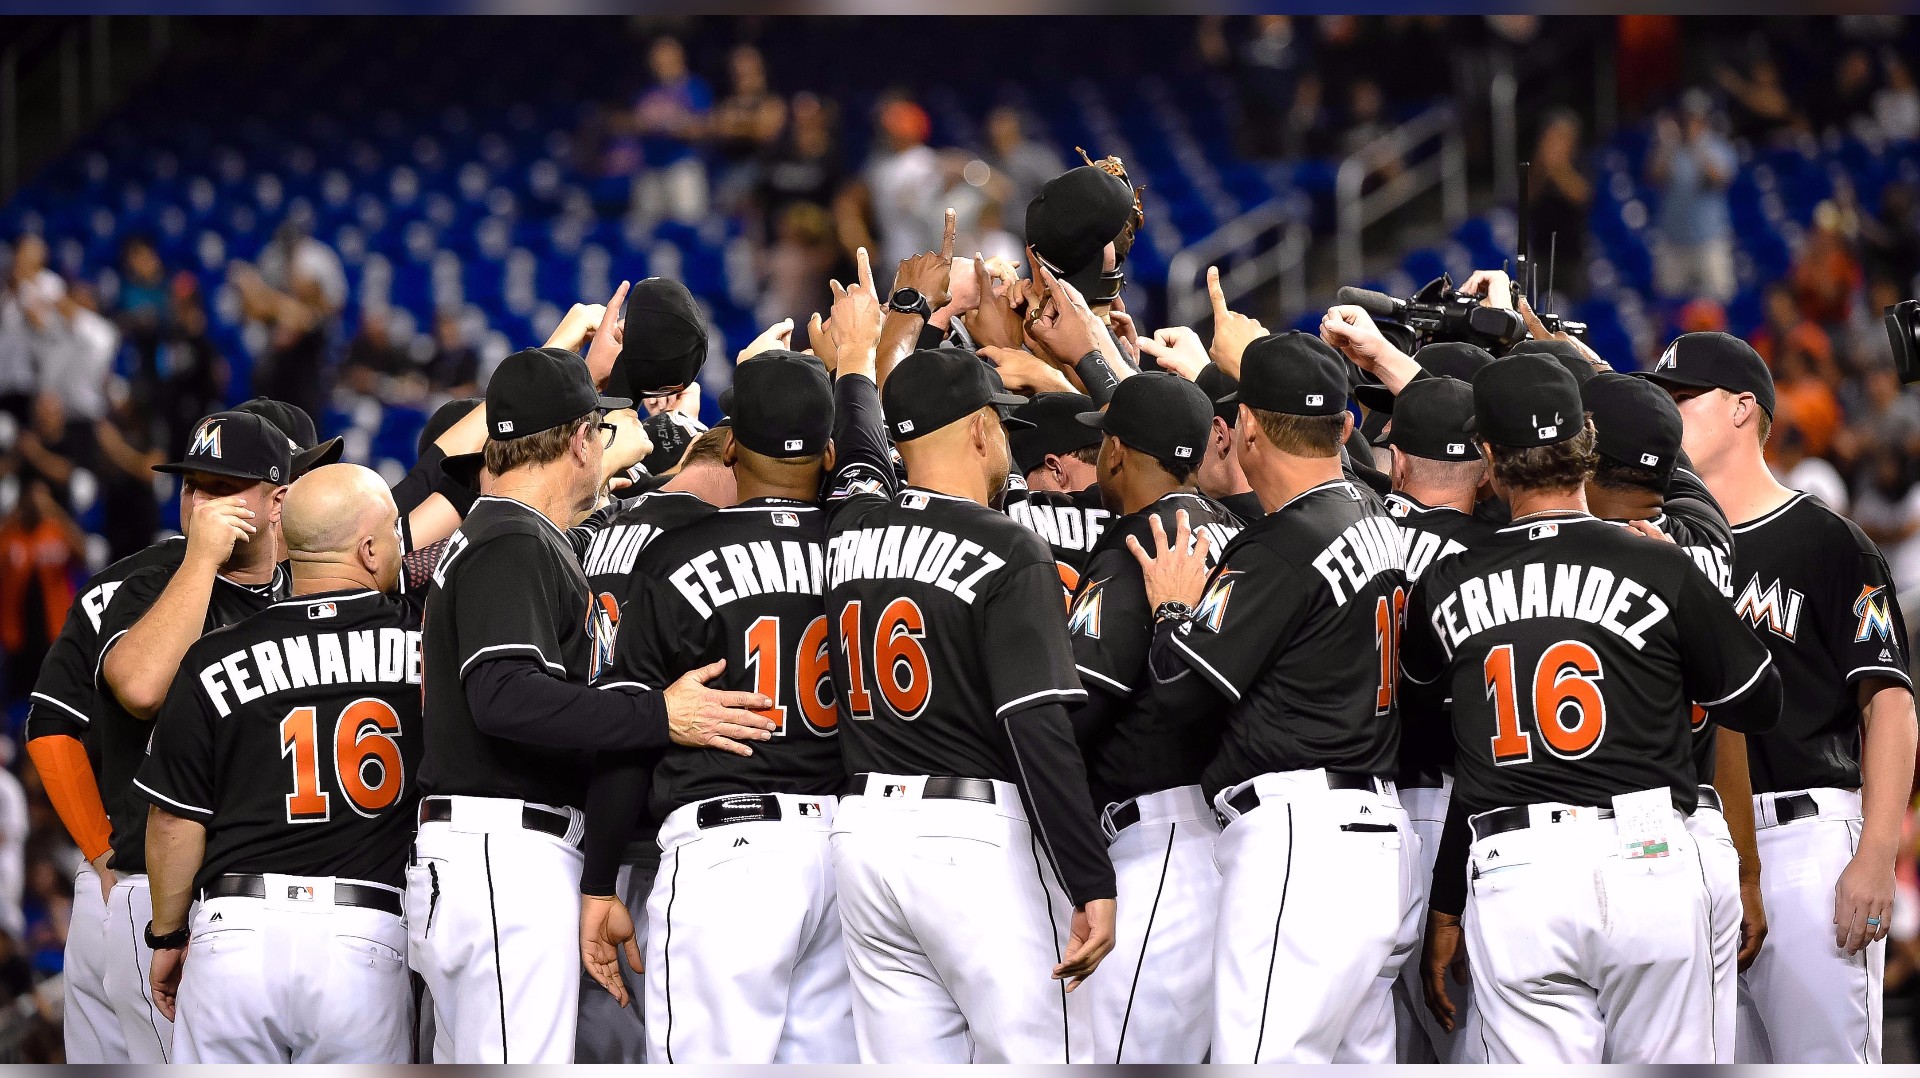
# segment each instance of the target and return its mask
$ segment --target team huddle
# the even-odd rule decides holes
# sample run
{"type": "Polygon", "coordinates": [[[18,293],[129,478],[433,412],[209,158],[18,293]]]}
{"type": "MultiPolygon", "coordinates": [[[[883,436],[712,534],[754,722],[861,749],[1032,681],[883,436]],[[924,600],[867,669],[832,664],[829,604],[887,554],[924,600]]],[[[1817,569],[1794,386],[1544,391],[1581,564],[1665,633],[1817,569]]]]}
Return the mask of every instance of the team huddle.
{"type": "Polygon", "coordinates": [[[1535,318],[1501,272],[1477,273],[1465,289],[1526,317],[1532,335],[1496,355],[1465,341],[1421,342],[1353,305],[1329,307],[1317,333],[1271,333],[1214,294],[1213,335],[1137,328],[1119,300],[1140,204],[1112,158],[1050,181],[1027,212],[1028,265],[952,256],[953,213],[942,249],[907,258],[882,292],[865,260],[796,352],[789,323],[743,350],[712,430],[675,409],[708,349],[698,309],[683,286],[655,277],[573,310],[544,344],[506,357],[481,400],[453,402],[429,422],[416,469],[391,489],[291,406],[261,398],[202,419],[178,463],[183,533],[106,569],[76,601],[33,694],[28,748],[82,854],[67,959],[67,1056],[72,1062],[570,1062],[619,1006],[638,1014],[644,1062],[1877,1062],[1895,853],[1917,740],[1905,632],[1885,560],[1858,528],[1766,471],[1775,390],[1760,356],[1728,334],[1682,335],[1644,376],[1628,376],[1535,318]]]}

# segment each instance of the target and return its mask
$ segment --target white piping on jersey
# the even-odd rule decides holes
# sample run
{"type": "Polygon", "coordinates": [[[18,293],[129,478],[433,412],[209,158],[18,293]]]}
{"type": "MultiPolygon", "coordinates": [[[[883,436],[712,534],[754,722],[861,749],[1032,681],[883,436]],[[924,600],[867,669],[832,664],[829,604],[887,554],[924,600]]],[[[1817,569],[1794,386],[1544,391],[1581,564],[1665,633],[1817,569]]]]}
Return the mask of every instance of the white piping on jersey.
{"type": "Polygon", "coordinates": [[[1351,481],[1342,478],[1324,482],[1298,494],[1277,508],[1274,512],[1276,514],[1303,498],[1314,493],[1337,486],[1346,487],[1352,492],[1351,481]]]}
{"type": "Polygon", "coordinates": [[[1406,505],[1411,509],[1423,512],[1451,511],[1463,515],[1468,515],[1452,505],[1440,505],[1436,506],[1428,505],[1399,491],[1392,491],[1384,500],[1388,502],[1396,502],[1406,505]]]}
{"type": "Polygon", "coordinates": [[[900,494],[913,493],[920,493],[930,496],[963,503],[979,505],[971,499],[940,492],[923,487],[909,485],[901,489],[900,494]]]}
{"type": "Polygon", "coordinates": [[[594,687],[603,690],[609,690],[629,688],[636,688],[646,691],[654,691],[651,687],[643,683],[635,681],[618,681],[598,684],[594,687]]]}
{"type": "Polygon", "coordinates": [[[299,605],[308,605],[321,602],[341,602],[383,595],[379,592],[371,589],[366,589],[344,594],[311,593],[303,596],[297,596],[271,604],[269,608],[299,605]]]}
{"type": "Polygon", "coordinates": [[[1587,522],[1604,523],[1585,511],[1569,510],[1558,510],[1531,514],[1521,521],[1498,529],[1497,533],[1502,534],[1518,530],[1523,530],[1544,523],[1578,523],[1587,522]]]}
{"type": "Polygon", "coordinates": [[[482,495],[475,501],[497,501],[516,506],[531,514],[545,524],[563,542],[567,541],[567,533],[543,514],[528,504],[512,498],[498,495],[482,495]]]}
{"type": "Polygon", "coordinates": [[[53,697],[41,692],[35,691],[30,693],[30,699],[36,699],[57,707],[69,713],[83,725],[90,725],[90,718],[79,710],[53,697]]]}
{"type": "Polygon", "coordinates": [[[1706,708],[1717,706],[1744,695],[1762,676],[1773,663],[1772,656],[1770,652],[1749,678],[1739,688],[1717,700],[1711,701],[1698,701],[1699,706],[1706,708]]]}
{"type": "Polygon", "coordinates": [[[184,803],[168,796],[148,786],[136,778],[133,783],[141,789],[167,803],[183,810],[208,816],[213,816],[213,810],[184,803]]]}
{"type": "Polygon", "coordinates": [[[1847,673],[1846,680],[1851,681],[1855,675],[1865,672],[1874,671],[1889,673],[1904,684],[1911,686],[1911,675],[1906,671],[1894,667],[1875,665],[1855,667],[1847,673]]]}
{"type": "Polygon", "coordinates": [[[1034,693],[1007,702],[996,709],[996,716],[1004,716],[1011,710],[1042,700],[1085,700],[1087,691],[1083,689],[1051,689],[1034,693]]]}
{"type": "Polygon", "coordinates": [[[1731,531],[1737,535],[1770,522],[1809,496],[1805,491],[1796,491],[1795,496],[1774,510],[1760,517],[1740,525],[1730,527],[1731,531]]]}
{"type": "Polygon", "coordinates": [[[1080,674],[1094,679],[1112,687],[1122,693],[1131,693],[1131,688],[1099,672],[1082,665],[1076,664],[1076,668],[1080,674]]]}
{"type": "Polygon", "coordinates": [[[564,677],[566,673],[566,667],[547,660],[540,648],[531,644],[504,644],[491,646],[478,650],[462,664],[458,676],[464,678],[468,668],[477,660],[491,652],[512,651],[530,651],[539,656],[542,662],[547,668],[558,672],[564,677]]]}
{"type": "Polygon", "coordinates": [[[1217,687],[1222,688],[1237,703],[1241,698],[1241,694],[1237,687],[1228,679],[1187,646],[1177,633],[1171,638],[1174,645],[1196,666],[1205,670],[1217,687]]]}
{"type": "Polygon", "coordinates": [[[724,508],[717,511],[724,513],[751,512],[820,512],[819,506],[810,503],[792,502],[783,502],[779,504],[752,506],[735,506],[724,508]]]}
{"type": "Polygon", "coordinates": [[[101,647],[94,674],[94,681],[97,690],[100,681],[106,655],[115,644],[131,630],[125,628],[112,636],[101,647]]]}

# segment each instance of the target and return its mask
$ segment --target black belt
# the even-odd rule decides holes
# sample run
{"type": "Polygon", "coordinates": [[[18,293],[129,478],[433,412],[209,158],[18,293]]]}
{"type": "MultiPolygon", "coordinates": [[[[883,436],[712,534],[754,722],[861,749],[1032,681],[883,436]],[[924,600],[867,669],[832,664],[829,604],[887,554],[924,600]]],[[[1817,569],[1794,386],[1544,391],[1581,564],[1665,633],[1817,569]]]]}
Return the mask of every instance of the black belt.
{"type": "MultiPolygon", "coordinates": [[[[402,915],[401,895],[393,891],[378,887],[336,880],[333,898],[334,904],[377,910],[398,916],[402,915]]],[[[227,897],[246,897],[262,899],[267,898],[267,883],[264,876],[256,874],[231,874],[218,877],[199,894],[202,900],[227,897]]],[[[296,899],[298,895],[290,893],[288,899],[296,899]]],[[[290,886],[289,892],[299,890],[290,886]]]]}
{"type": "Polygon", "coordinates": [[[1780,795],[1762,795],[1771,796],[1776,824],[1786,824],[1818,816],[1821,811],[1817,802],[1809,793],[1802,792],[1780,795]]]}
{"type": "MultiPolygon", "coordinates": [[[[521,824],[523,828],[547,834],[563,841],[567,841],[571,826],[571,818],[567,814],[526,804],[522,809],[521,824]]],[[[418,821],[422,824],[433,822],[452,822],[452,803],[447,797],[428,797],[421,801],[418,821]]]]}
{"type": "Polygon", "coordinates": [[[701,830],[746,822],[774,822],[782,819],[782,807],[778,797],[771,795],[744,795],[718,798],[700,803],[696,812],[696,824],[701,830]]]}
{"type": "Polygon", "coordinates": [[[1444,787],[1446,779],[1445,773],[1438,769],[1411,769],[1400,772],[1396,777],[1396,786],[1400,789],[1425,788],[1439,789],[1444,787]]]}
{"type": "MultiPolygon", "coordinates": [[[[924,799],[961,800],[990,804],[998,803],[994,783],[990,780],[965,777],[943,776],[927,776],[920,796],[924,799]]],[[[866,794],[870,773],[857,773],[851,777],[847,789],[850,796],[866,794]]],[[[882,790],[882,797],[892,795],[892,789],[882,790]]],[[[904,796],[907,786],[899,786],[900,796],[904,796]]]]}
{"type": "MultiPolygon", "coordinates": [[[[1382,788],[1381,780],[1370,774],[1328,770],[1324,772],[1328,790],[1359,790],[1380,792],[1382,788]]],[[[1228,800],[1227,804],[1242,816],[1260,805],[1261,799],[1256,789],[1250,785],[1228,800]]]]}
{"type": "Polygon", "coordinates": [[[1115,832],[1121,831],[1139,822],[1141,818],[1141,812],[1136,799],[1130,799],[1111,810],[1108,814],[1108,818],[1111,828],[1115,832]]]}
{"type": "Polygon", "coordinates": [[[1699,798],[1698,808],[1710,809],[1724,814],[1723,802],[1717,790],[1709,785],[1701,785],[1698,789],[1699,798]]]}
{"type": "MultiPolygon", "coordinates": [[[[1470,824],[1474,840],[1484,839],[1496,835],[1528,828],[1531,824],[1531,815],[1528,806],[1511,806],[1476,815],[1471,818],[1470,824]]],[[[1597,809],[1597,819],[1612,819],[1615,814],[1611,807],[1602,807],[1597,809]]],[[[1548,822],[1559,822],[1563,815],[1571,814],[1572,809],[1554,809],[1548,822]]]]}

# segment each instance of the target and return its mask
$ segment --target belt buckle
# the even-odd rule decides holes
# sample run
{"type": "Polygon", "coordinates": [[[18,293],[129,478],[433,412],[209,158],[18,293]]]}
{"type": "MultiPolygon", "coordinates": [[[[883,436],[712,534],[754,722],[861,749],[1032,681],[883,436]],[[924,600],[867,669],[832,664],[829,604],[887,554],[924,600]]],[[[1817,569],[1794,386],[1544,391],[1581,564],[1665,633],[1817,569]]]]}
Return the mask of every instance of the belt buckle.
{"type": "Polygon", "coordinates": [[[1117,840],[1118,830],[1113,824],[1113,818],[1121,806],[1122,802],[1109,802],[1100,815],[1100,826],[1102,831],[1110,844],[1117,840]]]}

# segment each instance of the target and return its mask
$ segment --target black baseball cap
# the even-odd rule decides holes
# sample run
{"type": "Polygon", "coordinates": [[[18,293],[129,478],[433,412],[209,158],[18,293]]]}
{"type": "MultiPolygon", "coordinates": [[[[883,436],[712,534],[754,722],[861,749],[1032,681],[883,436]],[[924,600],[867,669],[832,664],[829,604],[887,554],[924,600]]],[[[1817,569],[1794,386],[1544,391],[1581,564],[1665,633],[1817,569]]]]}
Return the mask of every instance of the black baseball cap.
{"type": "Polygon", "coordinates": [[[1678,408],[1668,394],[1646,380],[1608,371],[1597,375],[1581,387],[1585,409],[1591,413],[1596,429],[1596,451],[1603,457],[1621,464],[1653,470],[1664,480],[1675,466],[1681,449],[1684,427],[1678,408]]]}
{"type": "Polygon", "coordinates": [[[1172,467],[1191,470],[1201,459],[1210,434],[1214,405],[1197,385],[1169,372],[1146,372],[1127,378],[1116,387],[1106,411],[1083,411],[1077,421],[1089,428],[1106,432],[1128,446],[1172,467]]]}
{"type": "Polygon", "coordinates": [[[1506,351],[1506,357],[1533,354],[1550,356],[1568,370],[1579,384],[1583,385],[1597,373],[1592,364],[1578,347],[1567,341],[1549,338],[1545,339],[1528,338],[1518,342],[1506,351]]]}
{"type": "Polygon", "coordinates": [[[1771,375],[1764,361],[1746,341],[1723,332],[1688,332],[1675,339],[1650,371],[1644,372],[1640,376],[1666,387],[1719,388],[1735,393],[1752,393],[1770,418],[1775,414],[1775,390],[1771,375]]]}
{"type": "Polygon", "coordinates": [[[489,439],[502,441],[520,438],[567,424],[598,410],[614,410],[631,407],[633,402],[625,398],[600,396],[583,359],[569,350],[555,347],[526,348],[503,359],[489,382],[487,395],[489,439]]]}
{"type": "MultiPolygon", "coordinates": [[[[911,441],[962,419],[987,406],[1011,407],[1027,403],[1028,398],[1006,392],[995,371],[972,353],[957,347],[916,350],[895,366],[882,390],[883,408],[889,432],[895,442],[911,441]]],[[[1002,416],[1009,431],[1030,427],[1026,420],[1010,416],[1002,416]]]]}
{"type": "Polygon", "coordinates": [[[1023,474],[1041,466],[1048,455],[1063,455],[1101,443],[1101,433],[1077,421],[1079,414],[1093,409],[1093,401],[1084,394],[1068,392],[1039,393],[1011,411],[1013,417],[1032,424],[1031,428],[1015,430],[1009,436],[1010,452],[1016,468],[1023,474]]]}
{"type": "Polygon", "coordinates": [[[822,452],[830,439],[834,414],[833,388],[823,369],[804,355],[786,350],[770,350],[737,367],[734,375],[732,429],[734,439],[752,452],[775,458],[808,457],[822,452]]]}
{"type": "Polygon", "coordinates": [[[1299,331],[1288,331],[1260,337],[1247,346],[1241,359],[1241,381],[1238,390],[1227,399],[1259,410],[1299,416],[1331,416],[1346,410],[1349,386],[1346,360],[1317,336],[1299,331]]]}
{"type": "Polygon", "coordinates": [[[708,355],[709,340],[705,322],[691,293],[678,281],[651,276],[632,285],[627,295],[622,350],[616,358],[608,382],[608,393],[635,398],[675,392],[691,382],[708,355]]]}
{"type": "MultiPolygon", "coordinates": [[[[1418,349],[1411,357],[1426,372],[1433,375],[1457,379],[1470,385],[1480,368],[1494,361],[1494,357],[1485,349],[1471,343],[1447,341],[1431,343],[1418,349]]],[[[1352,397],[1372,412],[1394,415],[1394,395],[1382,385],[1369,383],[1353,387],[1352,397]]]]}
{"type": "Polygon", "coordinates": [[[196,424],[182,460],[155,466],[154,471],[176,474],[199,472],[280,484],[291,483],[293,465],[292,444],[284,432],[255,412],[233,410],[213,413],[196,424]]]}
{"type": "Polygon", "coordinates": [[[1071,274],[1083,269],[1100,257],[1105,246],[1119,235],[1130,220],[1135,204],[1135,194],[1124,180],[1100,168],[1084,164],[1046,182],[1028,206],[1025,224],[1027,244],[1061,274],[1071,274]]]}
{"type": "Polygon", "coordinates": [[[1584,411],[1579,386],[1571,372],[1549,355],[1533,353],[1503,358],[1483,367],[1473,380],[1474,432],[1483,440],[1502,447],[1520,449],[1556,444],[1578,435],[1584,426],[1584,411]]]}
{"type": "Polygon", "coordinates": [[[1399,395],[1391,429],[1373,442],[1425,459],[1458,462],[1478,459],[1479,452],[1472,433],[1474,410],[1474,388],[1468,381],[1442,376],[1419,379],[1409,383],[1399,395]]]}
{"type": "Polygon", "coordinates": [[[416,455],[424,455],[427,448],[484,402],[481,397],[469,397],[450,400],[443,404],[430,416],[419,437],[416,455]]]}
{"type": "Polygon", "coordinates": [[[1237,422],[1237,401],[1227,400],[1239,389],[1239,382],[1216,365],[1209,363],[1196,376],[1195,383],[1206,395],[1212,404],[1214,415],[1222,419],[1231,427],[1237,422]]]}
{"type": "Polygon", "coordinates": [[[252,413],[261,417],[285,434],[292,444],[292,477],[296,479],[315,468],[339,462],[344,452],[344,440],[339,436],[319,443],[316,427],[310,415],[297,405],[264,397],[256,397],[236,406],[234,410],[252,413]]]}
{"type": "Polygon", "coordinates": [[[649,474],[658,475],[677,465],[693,441],[704,429],[697,421],[677,411],[669,409],[646,418],[641,424],[654,448],[641,463],[649,474]]]}

